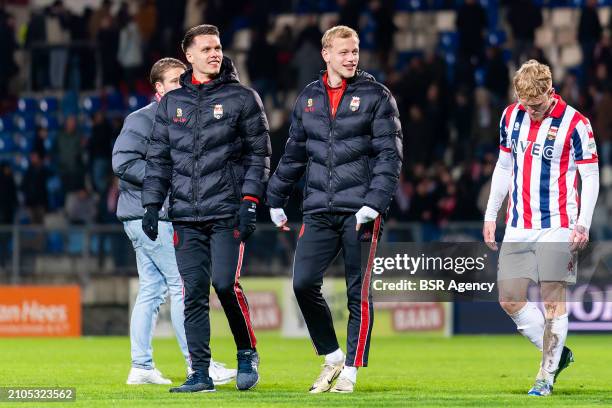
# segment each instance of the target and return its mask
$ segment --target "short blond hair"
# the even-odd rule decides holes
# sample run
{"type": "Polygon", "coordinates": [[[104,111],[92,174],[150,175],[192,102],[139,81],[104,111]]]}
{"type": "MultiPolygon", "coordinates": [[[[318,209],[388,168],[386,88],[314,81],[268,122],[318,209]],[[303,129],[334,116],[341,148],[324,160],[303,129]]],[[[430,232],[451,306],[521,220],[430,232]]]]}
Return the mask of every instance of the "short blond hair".
{"type": "Polygon", "coordinates": [[[333,39],[338,38],[349,38],[354,36],[359,42],[359,36],[355,30],[347,26],[341,25],[332,27],[325,32],[321,40],[323,49],[331,47],[333,39]]]}
{"type": "Polygon", "coordinates": [[[533,59],[525,62],[516,73],[513,79],[513,84],[515,92],[518,98],[526,100],[537,98],[543,95],[552,88],[552,76],[550,67],[533,59]]]}

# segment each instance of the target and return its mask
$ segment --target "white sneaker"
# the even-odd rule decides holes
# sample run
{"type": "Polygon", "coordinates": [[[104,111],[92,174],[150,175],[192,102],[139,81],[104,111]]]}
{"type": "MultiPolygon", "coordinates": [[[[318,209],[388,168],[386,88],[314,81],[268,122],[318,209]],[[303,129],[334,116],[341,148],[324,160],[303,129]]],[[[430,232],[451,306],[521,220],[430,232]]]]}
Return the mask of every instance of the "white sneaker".
{"type": "Polygon", "coordinates": [[[132,367],[130,371],[127,379],[126,384],[131,385],[151,384],[168,385],[173,383],[170,379],[164,378],[160,371],[156,368],[152,369],[145,369],[132,367]]]}
{"type": "Polygon", "coordinates": [[[321,393],[329,391],[332,386],[333,382],[340,374],[342,370],[344,364],[344,360],[343,360],[337,364],[324,363],[320,374],[311,387],[309,392],[314,394],[317,393],[321,393]]]}
{"type": "Polygon", "coordinates": [[[237,374],[237,370],[225,368],[225,364],[214,361],[211,358],[209,369],[209,375],[212,379],[215,385],[221,385],[226,384],[234,380],[237,374]]]}
{"type": "Polygon", "coordinates": [[[343,376],[340,376],[331,390],[331,392],[336,393],[352,393],[354,390],[355,383],[354,383],[349,379],[343,376]]]}

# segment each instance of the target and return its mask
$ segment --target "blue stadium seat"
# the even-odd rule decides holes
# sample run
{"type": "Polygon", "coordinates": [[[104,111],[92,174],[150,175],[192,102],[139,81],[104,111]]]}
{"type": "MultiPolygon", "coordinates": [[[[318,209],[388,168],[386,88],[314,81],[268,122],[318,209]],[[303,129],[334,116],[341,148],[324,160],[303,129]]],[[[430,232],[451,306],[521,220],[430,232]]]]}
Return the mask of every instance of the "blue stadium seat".
{"type": "Polygon", "coordinates": [[[101,109],[101,99],[99,96],[95,95],[93,96],[88,96],[84,98],[81,102],[81,105],[84,111],[90,114],[91,114],[101,109]]]}
{"type": "Polygon", "coordinates": [[[395,5],[395,9],[398,11],[414,11],[423,10],[427,8],[426,2],[422,0],[396,0],[395,5]]]}
{"type": "Polygon", "coordinates": [[[36,121],[34,116],[29,116],[31,115],[22,116],[20,115],[15,117],[15,123],[17,127],[18,130],[22,132],[32,132],[36,130],[36,121]]]}
{"type": "Polygon", "coordinates": [[[106,96],[107,108],[108,112],[123,112],[125,108],[124,100],[123,99],[123,95],[119,92],[112,92],[106,96]]]}
{"type": "Polygon", "coordinates": [[[15,130],[15,128],[14,121],[12,116],[6,115],[7,116],[0,117],[0,132],[11,132],[15,130]]]}
{"type": "Polygon", "coordinates": [[[18,100],[18,109],[22,114],[29,115],[34,115],[37,111],[39,104],[37,100],[33,98],[23,97],[18,100]]]}
{"type": "Polygon", "coordinates": [[[62,109],[62,113],[65,115],[75,115],[79,113],[79,99],[78,94],[74,91],[69,91],[64,94],[61,105],[62,109]]]}
{"type": "Polygon", "coordinates": [[[477,68],[474,72],[474,76],[475,82],[477,86],[484,86],[485,81],[486,77],[486,72],[484,68],[477,68]]]}
{"type": "Polygon", "coordinates": [[[42,99],[39,103],[39,107],[40,111],[46,114],[55,113],[57,112],[59,107],[59,103],[58,98],[54,97],[47,97],[42,99]]]}
{"type": "Polygon", "coordinates": [[[31,151],[34,143],[34,139],[35,135],[32,131],[28,133],[20,133],[16,134],[14,140],[19,152],[25,154],[29,154],[31,151]]]}
{"type": "Polygon", "coordinates": [[[439,41],[440,47],[444,52],[451,51],[456,51],[458,44],[458,34],[455,32],[439,32],[439,41]]]}
{"type": "Polygon", "coordinates": [[[499,46],[505,44],[507,37],[507,36],[504,30],[499,30],[489,33],[487,37],[488,43],[488,44],[492,46],[499,46]]]}
{"type": "Polygon", "coordinates": [[[140,95],[134,94],[128,98],[128,101],[129,111],[132,112],[141,108],[145,106],[149,103],[149,101],[148,97],[140,95]]]}
{"type": "Polygon", "coordinates": [[[64,237],[62,233],[57,231],[52,231],[47,233],[47,252],[60,254],[64,251],[64,237]]]}
{"type": "Polygon", "coordinates": [[[60,129],[59,121],[57,117],[58,116],[51,115],[47,116],[43,116],[40,121],[40,125],[44,128],[48,129],[50,131],[56,131],[60,129]]]}
{"type": "Polygon", "coordinates": [[[0,135],[0,154],[6,154],[13,153],[15,150],[15,144],[12,135],[5,133],[1,134],[0,135]]]}

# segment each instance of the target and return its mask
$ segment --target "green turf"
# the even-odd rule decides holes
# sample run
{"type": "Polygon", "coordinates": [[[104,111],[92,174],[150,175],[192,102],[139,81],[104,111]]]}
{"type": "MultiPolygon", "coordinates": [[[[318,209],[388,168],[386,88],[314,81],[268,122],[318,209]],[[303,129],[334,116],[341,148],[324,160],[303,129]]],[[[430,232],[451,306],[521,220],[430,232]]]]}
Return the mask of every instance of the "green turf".
{"type": "MultiPolygon", "coordinates": [[[[449,338],[396,336],[392,337],[373,337],[370,368],[360,370],[356,392],[350,395],[321,394],[309,395],[306,390],[318,373],[320,359],[315,357],[309,341],[305,339],[282,339],[277,336],[263,333],[259,335],[261,382],[254,391],[238,392],[233,384],[217,387],[217,393],[186,395],[169,394],[167,386],[128,386],[124,384],[129,368],[129,338],[31,339],[0,339],[0,386],[57,386],[76,387],[78,400],[74,403],[0,404],[13,406],[126,407],[206,406],[218,408],[236,406],[254,407],[285,406],[296,408],[304,406],[330,407],[335,406],[365,407],[382,406],[491,407],[530,406],[612,406],[612,369],[611,336],[570,336],[569,346],[573,348],[577,361],[561,375],[551,398],[541,399],[526,396],[526,392],[532,384],[539,362],[538,351],[520,336],[468,336],[449,338]]],[[[185,378],[178,347],[173,339],[161,339],[154,342],[157,367],[177,384],[185,378]]],[[[235,365],[234,347],[232,340],[216,338],[213,345],[215,359],[235,365]]]]}

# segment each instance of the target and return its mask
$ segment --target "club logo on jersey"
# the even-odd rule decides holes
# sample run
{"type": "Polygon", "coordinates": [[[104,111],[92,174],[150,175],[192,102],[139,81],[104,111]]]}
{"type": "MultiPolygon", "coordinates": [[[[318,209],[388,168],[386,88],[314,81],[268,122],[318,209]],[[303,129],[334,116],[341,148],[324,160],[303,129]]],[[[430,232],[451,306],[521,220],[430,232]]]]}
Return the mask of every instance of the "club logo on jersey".
{"type": "Polygon", "coordinates": [[[219,119],[223,116],[223,105],[221,104],[216,104],[218,105],[214,105],[213,114],[214,118],[219,119]]]}
{"type": "Polygon", "coordinates": [[[547,140],[554,140],[556,137],[558,131],[558,127],[556,126],[551,126],[548,131],[547,136],[547,140]]]}
{"type": "Polygon", "coordinates": [[[188,120],[187,119],[183,117],[183,112],[181,108],[177,108],[176,111],[176,115],[173,119],[173,122],[176,123],[184,123],[188,120]]]}
{"type": "Polygon", "coordinates": [[[312,98],[308,98],[307,101],[307,105],[304,109],[304,112],[312,112],[314,111],[313,100],[312,98]]]}
{"type": "Polygon", "coordinates": [[[360,98],[358,97],[353,96],[350,103],[350,110],[354,112],[358,110],[360,105],[360,98]]]}

